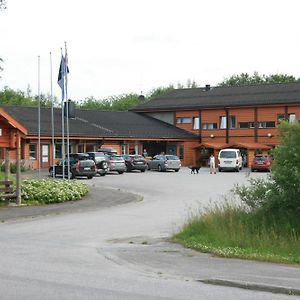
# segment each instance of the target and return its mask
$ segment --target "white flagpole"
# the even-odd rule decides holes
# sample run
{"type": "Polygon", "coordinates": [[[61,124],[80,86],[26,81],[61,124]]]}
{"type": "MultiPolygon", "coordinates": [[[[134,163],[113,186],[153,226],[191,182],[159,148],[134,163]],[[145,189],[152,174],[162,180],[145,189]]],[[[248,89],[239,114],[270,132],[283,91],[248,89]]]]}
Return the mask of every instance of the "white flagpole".
{"type": "Polygon", "coordinates": [[[51,118],[52,136],[52,158],[53,174],[53,178],[55,178],[55,149],[54,132],[54,111],[53,94],[53,85],[52,68],[52,54],[50,51],[50,86],[51,104],[51,118]]]}
{"type": "MultiPolygon", "coordinates": [[[[62,164],[63,171],[62,169],[63,179],[65,178],[65,150],[64,131],[64,97],[62,97],[62,101],[61,105],[62,109],[61,111],[62,125],[62,163],[63,165],[62,164]]],[[[63,57],[62,48],[61,49],[61,57],[63,57]]],[[[64,77],[64,74],[63,75],[64,77]]]]}
{"type": "Polygon", "coordinates": [[[40,111],[40,56],[38,56],[38,175],[40,178],[41,172],[41,147],[40,126],[40,118],[41,120],[40,111]]]}
{"type": "Polygon", "coordinates": [[[70,158],[69,153],[70,155],[69,146],[69,112],[68,93],[68,63],[67,46],[65,41],[65,86],[66,104],[66,117],[67,143],[67,154],[68,172],[68,180],[70,180],[70,158]]]}

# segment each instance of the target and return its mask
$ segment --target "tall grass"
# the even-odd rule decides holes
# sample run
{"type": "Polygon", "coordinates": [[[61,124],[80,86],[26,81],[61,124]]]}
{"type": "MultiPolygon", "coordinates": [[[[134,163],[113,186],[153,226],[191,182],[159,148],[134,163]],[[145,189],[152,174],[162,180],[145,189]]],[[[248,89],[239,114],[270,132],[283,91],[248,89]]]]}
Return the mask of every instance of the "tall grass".
{"type": "Polygon", "coordinates": [[[204,252],[208,252],[225,257],[232,257],[261,260],[273,262],[296,263],[300,263],[300,230],[299,219],[294,217],[281,215],[273,216],[266,215],[262,212],[249,212],[242,206],[237,207],[228,203],[224,203],[205,210],[201,215],[193,216],[182,229],[182,231],[174,236],[173,240],[182,244],[187,247],[195,249],[204,252]]]}

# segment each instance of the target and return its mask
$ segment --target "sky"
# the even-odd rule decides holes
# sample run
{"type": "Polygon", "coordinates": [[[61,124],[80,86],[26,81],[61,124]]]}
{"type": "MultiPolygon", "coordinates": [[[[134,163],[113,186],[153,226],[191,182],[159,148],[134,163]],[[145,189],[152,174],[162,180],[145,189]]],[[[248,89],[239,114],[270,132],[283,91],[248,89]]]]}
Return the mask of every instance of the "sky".
{"type": "Polygon", "coordinates": [[[111,0],[107,1],[99,0],[7,0],[7,10],[0,12],[0,57],[4,60],[0,83],[1,90],[6,86],[12,89],[26,91],[28,87],[37,95],[39,81],[41,92],[47,94],[51,91],[50,52],[52,53],[52,79],[54,96],[60,97],[60,87],[56,84],[62,48],[67,44],[69,66],[68,87],[68,98],[79,101],[92,96],[97,99],[128,93],[146,94],[156,87],[165,87],[171,84],[177,86],[178,82],[185,84],[189,78],[201,86],[208,84],[213,86],[234,74],[259,72],[261,74],[285,73],[300,78],[300,0],[294,0],[205,0],[111,0]],[[38,56],[40,56],[40,82],[38,78],[38,56]]]}

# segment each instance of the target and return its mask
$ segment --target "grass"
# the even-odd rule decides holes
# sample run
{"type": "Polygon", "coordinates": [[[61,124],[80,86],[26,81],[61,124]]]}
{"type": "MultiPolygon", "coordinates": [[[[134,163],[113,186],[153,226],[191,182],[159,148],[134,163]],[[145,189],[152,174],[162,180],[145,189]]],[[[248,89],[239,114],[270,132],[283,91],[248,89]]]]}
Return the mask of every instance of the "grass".
{"type": "Polygon", "coordinates": [[[172,240],[190,248],[203,252],[211,253],[218,256],[230,258],[236,258],[249,259],[280,263],[300,264],[300,223],[298,218],[265,215],[261,212],[247,212],[245,208],[241,207],[237,207],[226,203],[226,204],[207,209],[201,214],[191,217],[190,219],[180,232],[173,236],[172,240]]]}

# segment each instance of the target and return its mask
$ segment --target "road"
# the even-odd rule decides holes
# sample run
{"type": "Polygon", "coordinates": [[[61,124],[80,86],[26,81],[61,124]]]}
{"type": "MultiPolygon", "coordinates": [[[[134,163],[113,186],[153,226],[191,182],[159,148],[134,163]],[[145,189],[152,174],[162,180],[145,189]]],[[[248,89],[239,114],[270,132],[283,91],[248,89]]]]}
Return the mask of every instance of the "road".
{"type": "MultiPolygon", "coordinates": [[[[199,281],[206,278],[236,279],[233,275],[246,280],[246,274],[253,282],[260,272],[264,278],[275,284],[278,279],[273,277],[275,272],[280,272],[297,288],[300,280],[292,281],[294,277],[300,278],[300,269],[295,266],[281,266],[236,260],[225,260],[194,252],[168,242],[168,237],[178,230],[189,215],[213,202],[224,201],[223,195],[228,193],[236,182],[247,183],[247,173],[221,173],[210,175],[205,168],[199,174],[191,175],[188,169],[184,168],[178,173],[169,172],[161,173],[153,171],[143,173],[128,173],[121,175],[110,175],[82,181],[90,185],[95,197],[99,200],[99,206],[90,206],[86,209],[65,209],[59,214],[53,212],[41,217],[27,218],[7,220],[0,225],[1,252],[0,261],[0,281],[1,299],[148,299],[291,299],[295,297],[259,291],[205,284],[199,281]],[[111,200],[115,205],[101,205],[101,190],[107,192],[107,188],[111,189],[111,200]],[[124,203],[116,201],[118,192],[122,195],[128,191],[137,194],[130,203],[127,198],[124,203]],[[255,267],[246,272],[250,265],[255,267]]],[[[254,176],[266,176],[263,174],[254,174],[254,176]]],[[[286,279],[281,277],[281,284],[286,279]]],[[[109,196],[105,194],[106,203],[109,196]]]]}

